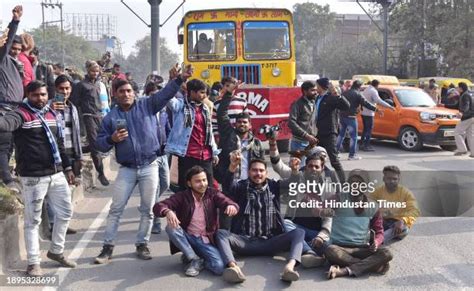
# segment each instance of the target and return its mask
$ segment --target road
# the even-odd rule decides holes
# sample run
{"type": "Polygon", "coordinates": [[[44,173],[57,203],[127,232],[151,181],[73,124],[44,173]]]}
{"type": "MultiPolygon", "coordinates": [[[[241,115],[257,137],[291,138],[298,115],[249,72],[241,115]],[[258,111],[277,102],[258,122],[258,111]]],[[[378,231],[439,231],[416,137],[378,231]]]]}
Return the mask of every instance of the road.
{"type": "MultiPolygon", "coordinates": [[[[300,290],[317,288],[322,290],[393,289],[448,290],[474,289],[474,218],[472,205],[473,191],[471,185],[465,194],[466,189],[459,191],[459,195],[468,195],[457,205],[464,217],[420,217],[407,238],[390,246],[394,256],[390,271],[384,276],[373,275],[360,278],[338,278],[329,282],[325,277],[327,267],[308,270],[299,268],[301,279],[291,285],[279,281],[279,274],[284,264],[283,257],[237,258],[247,277],[247,281],[240,285],[235,286],[225,283],[222,279],[204,271],[196,278],[185,277],[180,262],[180,255],[170,256],[166,233],[156,235],[152,234],[150,245],[153,259],[148,261],[136,259],[135,254],[134,241],[139,219],[137,209],[139,201],[138,195],[133,195],[123,215],[112,262],[107,265],[96,265],[92,263],[95,256],[99,254],[102,244],[104,224],[111,196],[112,187],[99,189],[88,195],[75,209],[74,218],[70,225],[80,231],[75,235],[67,236],[66,253],[77,260],[78,265],[77,269],[56,269],[54,263],[44,257],[42,264],[44,271],[49,274],[58,272],[61,281],[60,290],[106,290],[110,289],[159,290],[204,290],[227,289],[283,289],[300,290]]],[[[375,142],[376,152],[360,153],[363,159],[358,161],[347,161],[347,154],[341,154],[344,167],[348,170],[359,168],[380,172],[384,165],[394,164],[410,176],[421,177],[426,172],[460,171],[468,183],[473,181],[474,160],[467,157],[454,157],[452,153],[443,151],[436,147],[427,147],[416,153],[402,151],[394,142],[375,142]]],[[[27,262],[22,262],[16,269],[23,270],[27,262]]],[[[47,242],[42,242],[42,249],[46,250],[48,246],[47,242]]],[[[410,177],[402,176],[402,181],[408,181],[410,177]]]]}

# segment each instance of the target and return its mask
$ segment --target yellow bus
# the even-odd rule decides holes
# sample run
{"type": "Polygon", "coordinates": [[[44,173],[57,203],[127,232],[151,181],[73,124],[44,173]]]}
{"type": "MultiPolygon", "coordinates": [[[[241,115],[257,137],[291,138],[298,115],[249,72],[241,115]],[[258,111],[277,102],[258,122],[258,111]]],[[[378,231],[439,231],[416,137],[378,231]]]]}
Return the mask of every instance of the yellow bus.
{"type": "Polygon", "coordinates": [[[238,8],[236,9],[227,9],[192,11],[186,13],[178,28],[178,43],[184,45],[184,63],[193,65],[195,69],[195,75],[209,85],[221,80],[222,76],[232,76],[247,84],[274,87],[293,87],[296,83],[296,72],[295,47],[292,13],[286,9],[272,9],[238,8]]]}

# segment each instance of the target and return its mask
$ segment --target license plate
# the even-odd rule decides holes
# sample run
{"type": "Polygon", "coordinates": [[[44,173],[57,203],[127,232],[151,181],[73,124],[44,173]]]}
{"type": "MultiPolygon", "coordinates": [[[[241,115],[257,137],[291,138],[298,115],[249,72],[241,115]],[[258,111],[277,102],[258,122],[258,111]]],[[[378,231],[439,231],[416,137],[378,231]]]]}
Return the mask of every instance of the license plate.
{"type": "Polygon", "coordinates": [[[454,136],[454,131],[444,131],[444,137],[450,137],[454,136]]]}

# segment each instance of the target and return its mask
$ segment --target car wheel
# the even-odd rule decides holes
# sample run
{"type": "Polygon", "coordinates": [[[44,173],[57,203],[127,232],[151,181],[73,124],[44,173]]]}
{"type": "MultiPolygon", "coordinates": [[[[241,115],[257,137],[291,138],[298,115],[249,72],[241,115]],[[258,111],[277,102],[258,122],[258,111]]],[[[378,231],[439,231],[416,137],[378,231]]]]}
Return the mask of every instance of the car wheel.
{"type": "Polygon", "coordinates": [[[455,146],[457,145],[440,145],[441,148],[446,151],[455,151],[457,147],[455,146]]]}
{"type": "Polygon", "coordinates": [[[289,148],[289,140],[277,140],[277,146],[278,150],[280,153],[284,153],[288,152],[289,148]]]}
{"type": "Polygon", "coordinates": [[[423,147],[423,143],[421,137],[419,133],[415,128],[411,127],[406,127],[401,130],[401,131],[398,138],[398,142],[402,149],[409,151],[418,151],[423,147]]]}

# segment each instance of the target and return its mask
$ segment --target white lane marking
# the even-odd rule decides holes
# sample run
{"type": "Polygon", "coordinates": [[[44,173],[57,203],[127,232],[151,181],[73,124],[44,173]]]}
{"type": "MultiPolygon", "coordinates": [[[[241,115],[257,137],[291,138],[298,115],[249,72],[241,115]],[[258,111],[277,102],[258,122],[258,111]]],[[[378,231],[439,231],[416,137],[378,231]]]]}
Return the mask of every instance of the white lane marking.
{"type": "MultiPolygon", "coordinates": [[[[94,236],[99,228],[105,220],[109,211],[112,200],[109,200],[99,214],[95,219],[71,252],[68,257],[68,259],[75,261],[80,258],[83,252],[91,241],[94,236]]],[[[59,288],[60,288],[64,280],[72,269],[70,268],[59,268],[53,275],[59,275],[59,288]]],[[[56,290],[57,287],[45,287],[41,290],[46,291],[51,291],[56,290]]]]}

